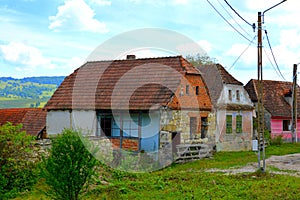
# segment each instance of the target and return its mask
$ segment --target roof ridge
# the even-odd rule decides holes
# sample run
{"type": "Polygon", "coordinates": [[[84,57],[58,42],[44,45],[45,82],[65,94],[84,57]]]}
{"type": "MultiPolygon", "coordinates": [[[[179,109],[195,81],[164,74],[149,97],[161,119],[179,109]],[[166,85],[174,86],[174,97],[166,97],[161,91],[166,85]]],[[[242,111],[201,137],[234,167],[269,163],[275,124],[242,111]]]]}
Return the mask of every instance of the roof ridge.
{"type": "Polygon", "coordinates": [[[123,61],[130,62],[128,61],[143,60],[152,60],[163,59],[174,58],[178,58],[182,57],[183,59],[183,56],[181,55],[177,55],[175,56],[169,56],[153,57],[143,58],[127,59],[126,58],[124,59],[107,60],[98,60],[86,61],[86,63],[91,63],[104,62],[108,62],[123,61]]]}

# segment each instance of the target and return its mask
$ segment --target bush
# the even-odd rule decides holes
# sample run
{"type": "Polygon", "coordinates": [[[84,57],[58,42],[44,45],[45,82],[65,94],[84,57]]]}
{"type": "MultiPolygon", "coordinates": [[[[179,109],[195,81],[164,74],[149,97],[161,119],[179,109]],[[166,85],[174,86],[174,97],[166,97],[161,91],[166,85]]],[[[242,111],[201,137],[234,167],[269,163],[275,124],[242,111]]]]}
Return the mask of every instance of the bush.
{"type": "Polygon", "coordinates": [[[271,145],[281,145],[283,142],[283,135],[279,134],[281,135],[276,135],[272,137],[271,141],[271,145]]]}
{"type": "Polygon", "coordinates": [[[79,198],[79,194],[82,193],[83,189],[87,187],[89,182],[91,178],[94,173],[94,167],[96,164],[96,160],[90,152],[86,148],[82,141],[83,140],[88,143],[87,139],[80,137],[80,133],[75,131],[66,129],[54,139],[52,141],[52,147],[50,150],[50,154],[48,158],[44,158],[44,166],[42,170],[42,175],[46,180],[46,182],[50,187],[46,194],[50,196],[55,199],[69,199],[71,200],[79,198]]]}
{"type": "Polygon", "coordinates": [[[22,125],[15,126],[10,123],[0,126],[0,199],[11,198],[15,197],[18,193],[26,190],[30,190],[36,182],[37,178],[37,159],[34,159],[31,143],[34,139],[34,137],[26,134],[24,131],[21,131],[22,125]]]}

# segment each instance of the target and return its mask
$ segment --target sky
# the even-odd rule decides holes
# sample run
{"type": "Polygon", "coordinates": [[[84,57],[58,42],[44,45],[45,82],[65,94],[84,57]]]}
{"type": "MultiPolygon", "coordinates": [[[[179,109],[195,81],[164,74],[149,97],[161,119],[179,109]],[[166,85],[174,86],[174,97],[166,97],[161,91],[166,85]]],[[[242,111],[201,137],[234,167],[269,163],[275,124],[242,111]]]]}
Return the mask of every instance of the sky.
{"type": "MultiPolygon", "coordinates": [[[[0,77],[10,77],[19,78],[35,76],[67,76],[83,64],[95,49],[103,47],[112,41],[117,41],[118,36],[131,32],[145,40],[149,37],[150,44],[154,35],[142,36],[142,30],[153,28],[159,29],[163,32],[171,32],[175,39],[183,36],[198,44],[207,54],[209,56],[225,67],[234,77],[245,84],[251,79],[257,79],[257,29],[253,30],[249,24],[257,23],[258,12],[263,12],[282,0],[226,0],[232,7],[244,20],[242,20],[223,0],[86,0],[0,0],[0,77]]],[[[299,8],[300,2],[296,0],[289,0],[268,11],[264,14],[263,35],[263,79],[292,81],[293,64],[298,64],[300,60],[300,15],[299,8]],[[275,58],[274,60],[268,44],[268,38],[275,58]]],[[[138,58],[143,57],[156,57],[170,55],[182,55],[190,53],[168,49],[168,45],[162,48],[155,44],[150,49],[141,44],[128,52],[136,54],[138,58]]],[[[160,43],[167,43],[168,38],[164,38],[160,43]]],[[[120,50],[119,46],[113,47],[120,50]]],[[[119,52],[125,55],[127,52],[119,52]]]]}

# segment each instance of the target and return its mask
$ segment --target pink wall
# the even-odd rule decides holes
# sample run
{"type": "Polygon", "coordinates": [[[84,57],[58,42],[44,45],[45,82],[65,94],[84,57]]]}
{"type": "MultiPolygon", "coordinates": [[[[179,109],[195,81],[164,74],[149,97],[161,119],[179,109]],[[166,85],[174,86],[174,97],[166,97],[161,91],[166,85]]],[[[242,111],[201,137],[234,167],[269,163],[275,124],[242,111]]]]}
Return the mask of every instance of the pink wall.
{"type": "MultiPolygon", "coordinates": [[[[287,139],[291,139],[292,138],[292,134],[291,131],[283,131],[283,119],[271,119],[271,136],[273,137],[277,135],[283,135],[283,138],[287,139]]],[[[298,141],[300,141],[300,119],[298,119],[297,124],[297,131],[298,141]]]]}

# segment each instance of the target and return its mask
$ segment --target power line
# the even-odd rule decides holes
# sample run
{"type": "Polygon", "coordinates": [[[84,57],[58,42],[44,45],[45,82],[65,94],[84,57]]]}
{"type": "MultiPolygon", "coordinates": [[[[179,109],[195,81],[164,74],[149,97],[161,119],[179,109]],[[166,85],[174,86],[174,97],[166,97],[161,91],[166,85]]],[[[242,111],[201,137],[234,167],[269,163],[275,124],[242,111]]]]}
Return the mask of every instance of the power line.
{"type": "Polygon", "coordinates": [[[274,65],[269,56],[265,48],[264,47],[264,51],[266,55],[266,56],[268,59],[271,65],[278,76],[280,76],[280,74],[274,65]]]}
{"type": "Polygon", "coordinates": [[[278,70],[278,71],[283,79],[286,80],[282,74],[280,69],[278,65],[275,57],[273,52],[269,38],[267,32],[267,30],[265,30],[265,33],[268,43],[272,56],[276,66],[278,70]]]}
{"type": "Polygon", "coordinates": [[[242,56],[249,48],[255,39],[256,37],[256,35],[255,35],[252,40],[242,53],[241,53],[231,66],[228,70],[229,71],[232,67],[233,69],[233,67],[242,56]]]}
{"type": "Polygon", "coordinates": [[[252,41],[245,36],[239,31],[231,24],[230,25],[230,21],[229,23],[228,21],[215,7],[209,0],[206,1],[210,4],[210,6],[221,16],[219,17],[223,17],[221,18],[226,21],[228,24],[229,25],[237,32],[244,38],[250,42],[252,41]]]}
{"type": "Polygon", "coordinates": [[[232,11],[234,11],[237,16],[238,16],[245,22],[249,25],[255,30],[255,23],[252,24],[247,21],[233,8],[227,1],[228,0],[224,0],[226,4],[230,7],[232,11]]]}
{"type": "Polygon", "coordinates": [[[218,2],[221,6],[226,12],[235,22],[249,37],[253,37],[238,23],[235,19],[227,10],[220,1],[221,0],[217,0],[218,2]]]}

